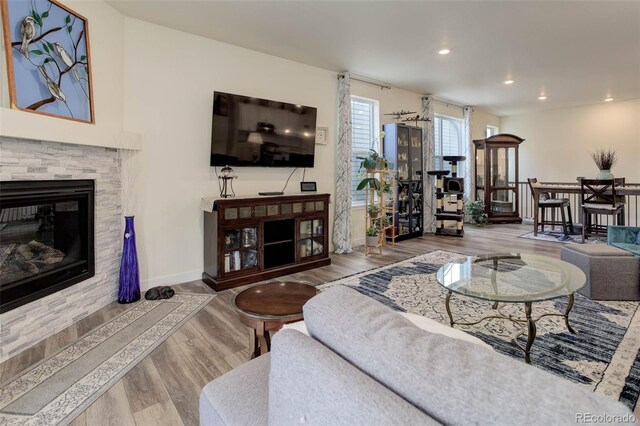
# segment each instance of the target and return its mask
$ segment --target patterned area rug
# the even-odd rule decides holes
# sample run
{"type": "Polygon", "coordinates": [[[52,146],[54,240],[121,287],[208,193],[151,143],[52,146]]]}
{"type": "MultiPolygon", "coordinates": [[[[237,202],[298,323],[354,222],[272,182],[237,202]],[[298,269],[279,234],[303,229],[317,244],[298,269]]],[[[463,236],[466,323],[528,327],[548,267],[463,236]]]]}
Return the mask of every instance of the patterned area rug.
{"type": "MultiPolygon", "coordinates": [[[[539,232],[535,237],[533,231],[519,236],[522,238],[540,241],[546,241],[560,243],[570,243],[581,244],[582,239],[579,227],[578,229],[578,233],[570,234],[565,236],[561,229],[551,231],[539,232]]],[[[584,244],[606,244],[606,238],[596,237],[590,237],[586,239],[584,244]]]]}
{"type": "Polygon", "coordinates": [[[132,305],[124,312],[98,328],[83,336],[75,342],[0,386],[0,425],[49,425],[68,424],[139,362],[210,301],[216,295],[202,294],[176,293],[172,299],[156,301],[142,301],[132,305]]]}
{"type": "MultiPolygon", "coordinates": [[[[532,365],[573,381],[591,390],[618,399],[633,409],[637,402],[640,389],[640,304],[636,302],[597,302],[577,294],[570,316],[570,321],[577,334],[568,332],[562,317],[546,317],[537,322],[537,335],[531,354],[532,365]]],[[[436,272],[445,263],[466,257],[464,255],[443,251],[435,251],[430,253],[327,283],[318,288],[323,289],[336,285],[346,285],[396,310],[423,315],[444,324],[449,324],[445,306],[446,290],[436,282],[436,272]]],[[[521,329],[509,320],[490,319],[473,326],[455,326],[483,340],[499,352],[524,361],[524,353],[514,345],[511,339],[521,329]]],[[[455,294],[450,298],[454,320],[473,322],[492,313],[491,303],[455,294]]],[[[567,299],[557,299],[533,304],[534,317],[549,312],[565,312],[567,299]]],[[[500,310],[504,313],[524,317],[522,304],[509,304],[500,310]]],[[[527,340],[525,335],[520,342],[524,346],[527,340]]]]}

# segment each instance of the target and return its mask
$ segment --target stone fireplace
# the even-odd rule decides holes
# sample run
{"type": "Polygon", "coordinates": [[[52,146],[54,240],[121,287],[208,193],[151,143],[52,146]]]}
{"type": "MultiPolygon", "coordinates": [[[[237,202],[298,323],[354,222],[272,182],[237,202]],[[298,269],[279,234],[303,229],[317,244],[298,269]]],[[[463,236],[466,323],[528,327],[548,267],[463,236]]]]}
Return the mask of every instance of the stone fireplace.
{"type": "MultiPolygon", "coordinates": [[[[122,240],[121,183],[117,149],[0,137],[0,180],[2,184],[2,208],[7,223],[0,232],[0,262],[2,266],[2,311],[0,315],[0,363],[112,302],[117,298],[119,264],[122,240]],[[12,200],[4,197],[23,193],[29,186],[46,199],[26,201],[14,196],[12,200]],[[21,282],[25,291],[11,294],[9,283],[21,282]],[[3,260],[2,255],[9,247],[12,258],[3,260]],[[26,227],[29,232],[17,232],[19,225],[26,227]],[[34,285],[34,277],[48,278],[34,285]],[[14,232],[8,233],[10,224],[14,232]]],[[[3,219],[0,213],[0,228],[3,219]]]]}

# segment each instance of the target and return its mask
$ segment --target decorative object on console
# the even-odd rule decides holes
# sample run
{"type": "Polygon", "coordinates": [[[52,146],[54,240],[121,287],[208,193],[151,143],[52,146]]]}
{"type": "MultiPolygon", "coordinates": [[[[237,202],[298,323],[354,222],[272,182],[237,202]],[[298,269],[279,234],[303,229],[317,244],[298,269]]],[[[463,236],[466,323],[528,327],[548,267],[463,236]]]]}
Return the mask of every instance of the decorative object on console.
{"type": "Polygon", "coordinates": [[[19,0],[7,0],[1,2],[11,108],[31,112],[94,124],[88,27],[86,18],[54,0],[33,0],[28,2],[19,0]]]}
{"type": "Polygon", "coordinates": [[[301,192],[316,192],[317,190],[317,186],[316,182],[313,182],[309,181],[307,182],[301,182],[300,184],[301,192]]]}
{"type": "Polygon", "coordinates": [[[522,221],[519,212],[519,145],[525,140],[515,135],[505,133],[492,136],[485,139],[474,140],[475,150],[475,168],[476,173],[475,192],[475,199],[484,201],[490,222],[521,223],[522,221]]]}
{"type": "Polygon", "coordinates": [[[154,287],[148,290],[145,294],[145,300],[154,300],[169,299],[173,297],[176,292],[169,286],[157,286],[159,287],[154,287]]]}
{"type": "Polygon", "coordinates": [[[600,172],[597,176],[597,179],[613,179],[614,175],[610,171],[617,162],[616,151],[609,149],[605,151],[604,149],[599,149],[594,152],[590,154],[594,162],[597,166],[600,172]]]}
{"type": "Polygon", "coordinates": [[[135,237],[134,220],[134,216],[125,216],[125,228],[123,248],[120,270],[119,281],[118,302],[122,304],[130,303],[140,300],[139,270],[135,237]]]}
{"type": "Polygon", "coordinates": [[[233,180],[238,178],[234,173],[233,169],[227,165],[221,169],[220,174],[218,175],[220,191],[220,196],[223,198],[231,198],[235,197],[235,193],[232,184],[233,180]]]}

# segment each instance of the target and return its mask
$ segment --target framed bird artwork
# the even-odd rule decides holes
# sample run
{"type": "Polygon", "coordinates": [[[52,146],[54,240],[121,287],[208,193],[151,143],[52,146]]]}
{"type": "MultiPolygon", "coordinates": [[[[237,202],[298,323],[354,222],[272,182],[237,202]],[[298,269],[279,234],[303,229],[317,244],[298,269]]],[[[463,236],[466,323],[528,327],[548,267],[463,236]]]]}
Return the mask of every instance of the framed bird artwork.
{"type": "Polygon", "coordinates": [[[8,72],[9,92],[11,108],[34,113],[63,118],[93,124],[95,121],[93,103],[88,24],[87,19],[55,0],[0,0],[8,72]]]}

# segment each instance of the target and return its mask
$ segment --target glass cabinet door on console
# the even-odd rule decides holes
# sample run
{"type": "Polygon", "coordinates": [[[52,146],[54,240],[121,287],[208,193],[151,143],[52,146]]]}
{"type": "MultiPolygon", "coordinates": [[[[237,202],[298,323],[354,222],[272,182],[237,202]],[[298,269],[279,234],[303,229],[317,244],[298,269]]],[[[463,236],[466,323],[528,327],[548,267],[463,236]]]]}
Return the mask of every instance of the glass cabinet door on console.
{"type": "Polygon", "coordinates": [[[476,183],[475,194],[476,199],[484,202],[490,222],[521,222],[519,211],[519,189],[518,185],[519,175],[518,153],[520,144],[524,139],[508,134],[498,134],[485,139],[475,140],[476,183]]]}
{"type": "Polygon", "coordinates": [[[224,255],[224,261],[223,270],[225,274],[257,268],[259,263],[258,254],[258,233],[256,227],[244,227],[224,230],[224,239],[223,243],[224,255]]]}
{"type": "Polygon", "coordinates": [[[304,258],[326,254],[324,227],[325,225],[323,218],[314,218],[312,219],[299,220],[299,237],[297,249],[299,258],[304,258]]]}

